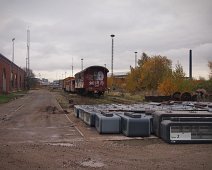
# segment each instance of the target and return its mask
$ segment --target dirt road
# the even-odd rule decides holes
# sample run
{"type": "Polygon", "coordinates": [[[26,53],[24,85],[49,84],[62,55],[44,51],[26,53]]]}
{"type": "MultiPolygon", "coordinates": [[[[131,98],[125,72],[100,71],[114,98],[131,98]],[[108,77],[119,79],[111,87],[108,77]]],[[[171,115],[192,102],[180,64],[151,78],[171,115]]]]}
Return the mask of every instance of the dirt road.
{"type": "Polygon", "coordinates": [[[37,90],[31,91],[25,96],[21,98],[0,106],[0,169],[9,170],[14,169],[18,170],[29,169],[91,169],[164,169],[212,169],[212,144],[186,145],[170,145],[157,138],[148,138],[136,140],[124,138],[122,135],[99,135],[94,128],[90,128],[78,119],[74,118],[72,110],[69,114],[64,114],[54,97],[59,94],[45,90],[37,90]]]}

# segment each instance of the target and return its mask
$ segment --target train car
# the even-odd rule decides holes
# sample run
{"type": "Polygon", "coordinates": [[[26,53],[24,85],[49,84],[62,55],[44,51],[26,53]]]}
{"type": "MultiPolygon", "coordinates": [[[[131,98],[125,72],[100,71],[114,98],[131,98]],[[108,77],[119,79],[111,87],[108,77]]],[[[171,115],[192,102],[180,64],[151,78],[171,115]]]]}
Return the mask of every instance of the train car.
{"type": "Polygon", "coordinates": [[[64,79],[63,82],[63,87],[64,91],[71,92],[75,92],[75,78],[73,77],[68,77],[64,79]]]}
{"type": "Polygon", "coordinates": [[[76,73],[75,76],[75,86],[76,92],[84,95],[89,94],[97,95],[99,96],[104,94],[104,93],[107,89],[107,73],[110,71],[106,68],[101,66],[90,66],[80,72],[76,73]]]}

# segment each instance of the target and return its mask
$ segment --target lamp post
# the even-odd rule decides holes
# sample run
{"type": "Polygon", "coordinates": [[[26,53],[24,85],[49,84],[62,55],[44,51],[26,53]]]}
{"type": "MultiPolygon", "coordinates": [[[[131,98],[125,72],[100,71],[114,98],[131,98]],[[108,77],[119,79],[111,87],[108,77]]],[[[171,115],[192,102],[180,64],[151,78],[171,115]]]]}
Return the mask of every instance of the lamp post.
{"type": "Polygon", "coordinates": [[[81,70],[83,70],[83,57],[81,60],[81,70]]]}
{"type": "Polygon", "coordinates": [[[137,65],[137,52],[133,52],[135,53],[135,69],[137,65]]]}
{"type": "Polygon", "coordinates": [[[12,61],[14,64],[14,44],[15,38],[12,39],[13,44],[12,55],[12,61]]]}
{"type": "Polygon", "coordinates": [[[113,38],[116,36],[113,34],[110,35],[112,39],[112,53],[111,67],[111,75],[113,78],[113,54],[114,46],[114,42],[113,38]]]}
{"type": "Polygon", "coordinates": [[[14,44],[15,38],[13,38],[12,41],[12,62],[10,66],[11,70],[10,81],[11,81],[10,86],[10,90],[12,90],[14,86],[14,79],[13,70],[14,56],[14,44]]]}

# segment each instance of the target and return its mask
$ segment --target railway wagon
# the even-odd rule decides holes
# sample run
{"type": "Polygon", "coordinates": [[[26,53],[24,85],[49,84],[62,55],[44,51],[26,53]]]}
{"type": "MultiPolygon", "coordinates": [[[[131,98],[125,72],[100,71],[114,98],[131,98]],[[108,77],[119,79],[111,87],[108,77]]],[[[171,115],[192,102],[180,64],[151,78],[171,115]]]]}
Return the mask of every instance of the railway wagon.
{"type": "Polygon", "coordinates": [[[75,88],[76,92],[85,95],[90,94],[95,95],[95,94],[99,96],[104,94],[104,93],[107,89],[107,73],[110,71],[106,68],[101,66],[90,66],[80,72],[76,73],[75,76],[75,88]]]}
{"type": "Polygon", "coordinates": [[[68,77],[64,79],[63,82],[63,90],[69,92],[75,92],[75,78],[73,77],[68,77]]]}

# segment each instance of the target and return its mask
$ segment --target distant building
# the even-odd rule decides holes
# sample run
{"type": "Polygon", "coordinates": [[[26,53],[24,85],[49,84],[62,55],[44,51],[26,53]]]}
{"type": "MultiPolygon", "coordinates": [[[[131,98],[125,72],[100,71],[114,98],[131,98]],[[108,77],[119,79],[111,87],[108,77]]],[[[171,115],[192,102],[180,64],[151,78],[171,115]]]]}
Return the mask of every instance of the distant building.
{"type": "Polygon", "coordinates": [[[25,89],[25,71],[12,62],[4,56],[1,53],[0,55],[0,93],[9,93],[15,91],[17,91],[25,89]]]}
{"type": "Polygon", "coordinates": [[[118,72],[114,74],[114,77],[118,79],[125,79],[127,77],[128,73],[126,72],[118,72]]]}
{"type": "Polygon", "coordinates": [[[58,89],[59,87],[59,80],[54,80],[51,84],[50,82],[50,86],[54,89],[58,89]]]}
{"type": "MultiPolygon", "coordinates": [[[[125,79],[127,77],[128,73],[129,72],[115,72],[117,73],[113,73],[113,77],[116,79],[125,79]]],[[[111,74],[108,74],[108,77],[111,77],[111,74]]]]}
{"type": "Polygon", "coordinates": [[[48,79],[42,78],[40,82],[40,84],[44,86],[48,86],[49,84],[49,83],[48,79]]]}

